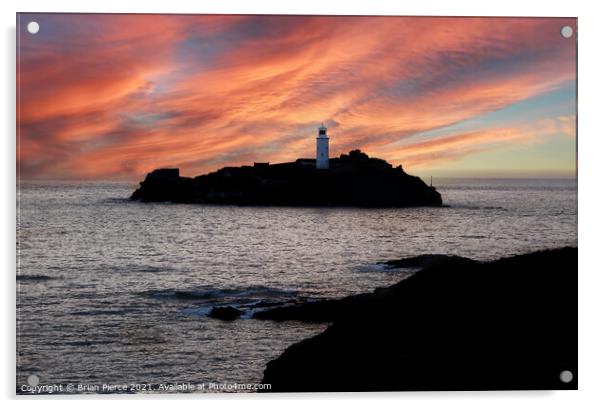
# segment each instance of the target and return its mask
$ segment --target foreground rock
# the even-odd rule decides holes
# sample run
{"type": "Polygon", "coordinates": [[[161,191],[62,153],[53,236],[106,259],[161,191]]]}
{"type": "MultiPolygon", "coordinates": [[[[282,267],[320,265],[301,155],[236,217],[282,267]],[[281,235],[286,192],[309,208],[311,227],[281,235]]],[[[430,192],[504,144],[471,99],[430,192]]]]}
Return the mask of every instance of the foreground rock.
{"type": "Polygon", "coordinates": [[[299,159],[295,162],[275,164],[257,163],[253,166],[225,167],[215,172],[193,178],[179,176],[179,169],[159,169],[149,173],[131,197],[132,200],[140,200],[145,202],[168,201],[183,203],[227,204],[240,205],[321,206],[395,207],[416,206],[441,206],[442,202],[440,194],[432,187],[427,186],[420,178],[409,175],[399,166],[394,168],[384,160],[369,157],[358,150],[330,160],[330,170],[315,170],[315,160],[307,159],[299,159]]]}
{"type": "Polygon", "coordinates": [[[501,259],[495,262],[479,263],[461,258],[438,259],[436,263],[391,287],[368,294],[350,297],[337,301],[328,301],[277,309],[256,314],[257,318],[292,319],[311,321],[333,321],[332,325],[321,334],[291,346],[280,357],[268,363],[262,382],[272,384],[272,391],[359,391],[438,390],[547,389],[577,389],[577,248],[564,248],[501,259]],[[570,370],[575,378],[568,384],[559,380],[562,370],[570,370]]]}

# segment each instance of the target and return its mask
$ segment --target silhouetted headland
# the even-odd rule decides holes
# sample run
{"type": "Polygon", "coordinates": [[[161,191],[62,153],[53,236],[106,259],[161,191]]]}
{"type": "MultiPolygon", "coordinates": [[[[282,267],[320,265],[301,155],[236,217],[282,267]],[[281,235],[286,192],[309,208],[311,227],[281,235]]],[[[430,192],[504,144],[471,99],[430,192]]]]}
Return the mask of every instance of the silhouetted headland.
{"type": "Polygon", "coordinates": [[[323,333],[290,346],[280,357],[268,363],[262,382],[272,384],[272,392],[339,391],[577,389],[577,248],[563,248],[510,257],[483,263],[460,257],[424,256],[389,262],[390,266],[423,267],[420,271],[390,287],[337,300],[320,301],[276,308],[255,313],[254,318],[316,322],[334,322],[323,333]],[[560,381],[560,372],[570,370],[575,376],[570,383],[560,381]]]}
{"type": "Polygon", "coordinates": [[[253,166],[225,167],[215,172],[195,177],[181,177],[178,169],[158,169],[148,174],[137,190],[132,194],[131,199],[146,202],[156,202],[167,201],[182,203],[226,204],[237,205],[316,206],[400,207],[413,206],[439,206],[443,203],[440,194],[417,177],[405,173],[401,166],[395,167],[381,159],[372,158],[358,150],[354,150],[337,158],[329,159],[329,169],[316,169],[316,159],[299,159],[294,162],[274,164],[256,162],[253,166]]]}

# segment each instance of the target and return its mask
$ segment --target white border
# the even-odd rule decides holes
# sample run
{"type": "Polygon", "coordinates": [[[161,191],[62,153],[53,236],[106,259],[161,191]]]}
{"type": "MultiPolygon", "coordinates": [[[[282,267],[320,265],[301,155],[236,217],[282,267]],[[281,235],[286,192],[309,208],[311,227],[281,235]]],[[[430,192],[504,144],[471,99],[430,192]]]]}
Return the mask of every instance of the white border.
{"type": "Polygon", "coordinates": [[[557,16],[578,17],[579,87],[579,225],[580,275],[579,392],[384,393],[372,394],[297,394],[265,396],[253,395],[228,395],[194,396],[194,405],[219,402],[238,403],[251,406],[280,405],[300,406],[330,404],[337,400],[344,400],[346,405],[363,406],[372,402],[384,405],[408,404],[412,406],[489,407],[525,406],[538,405],[549,407],[586,406],[602,406],[600,344],[602,344],[600,318],[602,291],[602,269],[596,255],[602,242],[599,237],[602,227],[599,216],[601,177],[598,157],[602,152],[600,113],[600,47],[602,16],[596,9],[593,1],[560,1],[530,2],[523,0],[506,0],[497,2],[462,0],[387,1],[383,0],[224,0],[211,2],[198,0],[165,0],[147,1],[107,0],[86,3],[82,0],[23,0],[11,2],[0,1],[2,26],[2,95],[0,99],[3,128],[1,150],[3,155],[1,177],[3,190],[1,247],[3,264],[4,291],[2,320],[3,332],[1,339],[3,355],[0,383],[3,396],[12,405],[17,399],[27,404],[38,402],[45,405],[84,404],[103,406],[111,399],[111,403],[128,404],[132,402],[164,406],[170,400],[179,405],[191,397],[184,395],[152,397],[136,396],[120,396],[90,397],[83,401],[81,397],[36,398],[14,397],[15,383],[15,311],[15,106],[15,12],[120,12],[177,13],[289,14],[454,15],[513,16],[557,16]]]}

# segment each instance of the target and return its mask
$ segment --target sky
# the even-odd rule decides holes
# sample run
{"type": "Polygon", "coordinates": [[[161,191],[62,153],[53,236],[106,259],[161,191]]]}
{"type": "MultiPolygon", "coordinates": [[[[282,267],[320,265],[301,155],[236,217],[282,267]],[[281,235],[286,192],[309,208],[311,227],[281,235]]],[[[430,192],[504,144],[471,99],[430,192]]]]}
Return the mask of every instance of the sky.
{"type": "Polygon", "coordinates": [[[39,14],[21,13],[17,20],[17,169],[20,179],[89,180],[138,180],[157,167],[179,167],[182,175],[196,176],[224,167],[264,162],[286,162],[301,157],[315,157],[315,137],[322,121],[329,129],[331,158],[357,148],[423,177],[576,177],[576,35],[568,39],[559,34],[565,24],[576,30],[576,18],[493,18],[183,15],[39,14]],[[29,34],[26,27],[29,21],[39,22],[39,33],[29,34]]]}

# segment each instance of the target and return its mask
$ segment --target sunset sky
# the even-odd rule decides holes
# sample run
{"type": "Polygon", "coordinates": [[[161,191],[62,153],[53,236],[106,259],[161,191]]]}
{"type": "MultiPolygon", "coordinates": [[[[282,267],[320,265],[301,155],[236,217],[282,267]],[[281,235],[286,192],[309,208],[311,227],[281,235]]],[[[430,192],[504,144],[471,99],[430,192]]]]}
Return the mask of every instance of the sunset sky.
{"type": "Polygon", "coordinates": [[[17,30],[17,100],[18,170],[22,179],[112,179],[137,180],[157,167],[179,167],[183,175],[197,175],[228,165],[251,164],[255,161],[280,162],[315,156],[316,129],[322,121],[329,127],[331,158],[357,148],[421,176],[518,177],[574,177],[576,165],[576,38],[562,38],[560,28],[568,24],[576,31],[576,19],[493,18],[135,15],[20,14],[17,30]],[[28,34],[26,24],[33,19],[41,25],[36,35],[28,34]]]}

